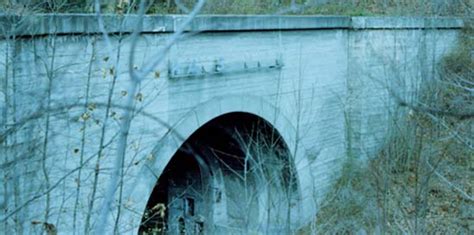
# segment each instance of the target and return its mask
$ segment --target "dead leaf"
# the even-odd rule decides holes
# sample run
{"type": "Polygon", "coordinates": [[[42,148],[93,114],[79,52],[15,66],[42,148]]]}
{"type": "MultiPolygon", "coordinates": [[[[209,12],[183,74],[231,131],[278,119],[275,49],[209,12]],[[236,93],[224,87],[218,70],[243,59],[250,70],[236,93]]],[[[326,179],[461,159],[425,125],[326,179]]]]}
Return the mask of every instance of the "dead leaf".
{"type": "Polygon", "coordinates": [[[138,93],[136,96],[136,100],[138,100],[140,102],[144,101],[143,100],[143,94],[142,93],[138,93]]]}

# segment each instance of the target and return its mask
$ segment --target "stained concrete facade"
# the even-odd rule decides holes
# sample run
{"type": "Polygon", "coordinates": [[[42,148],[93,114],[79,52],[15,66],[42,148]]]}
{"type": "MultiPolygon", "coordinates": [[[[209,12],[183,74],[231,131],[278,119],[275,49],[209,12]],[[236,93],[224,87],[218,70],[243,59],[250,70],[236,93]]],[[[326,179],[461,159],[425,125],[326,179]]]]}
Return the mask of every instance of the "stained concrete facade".
{"type": "Polygon", "coordinates": [[[348,156],[363,160],[370,156],[383,144],[391,116],[389,112],[395,105],[389,91],[395,90],[408,99],[414,96],[416,89],[436,76],[436,64],[455,44],[463,21],[449,18],[397,18],[294,16],[198,16],[185,30],[188,34],[173,45],[166,53],[158,54],[186,18],[182,16],[150,16],[144,18],[142,32],[138,37],[136,49],[132,49],[132,34],[138,20],[136,16],[104,16],[104,26],[109,35],[110,45],[106,42],[94,15],[38,15],[27,17],[0,16],[3,33],[0,42],[1,112],[2,142],[1,231],[28,233],[41,232],[44,227],[37,223],[53,224],[59,233],[90,233],[96,225],[117,156],[119,126],[123,120],[130,84],[129,68],[139,70],[158,57],[164,57],[164,61],[144,77],[134,98],[135,110],[128,138],[128,146],[121,173],[121,180],[105,230],[123,233],[137,233],[147,203],[160,175],[183,143],[203,125],[225,114],[247,113],[267,121],[281,136],[291,154],[292,164],[296,173],[298,202],[291,205],[291,228],[296,229],[312,221],[317,210],[348,156]],[[100,171],[95,179],[96,166],[100,171]]]}

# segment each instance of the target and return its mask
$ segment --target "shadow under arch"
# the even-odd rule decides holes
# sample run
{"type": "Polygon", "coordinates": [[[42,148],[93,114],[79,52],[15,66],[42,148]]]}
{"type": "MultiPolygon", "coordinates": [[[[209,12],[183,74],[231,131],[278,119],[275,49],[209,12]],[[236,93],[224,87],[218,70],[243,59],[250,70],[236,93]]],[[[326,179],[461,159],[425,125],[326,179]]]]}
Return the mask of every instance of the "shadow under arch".
{"type": "Polygon", "coordinates": [[[203,125],[184,142],[164,169],[149,199],[141,224],[140,233],[196,234],[206,233],[253,232],[273,233],[286,231],[291,229],[292,206],[298,203],[298,185],[290,151],[278,131],[267,121],[252,114],[241,112],[232,112],[220,116],[203,125]]]}
{"type": "Polygon", "coordinates": [[[135,178],[135,182],[132,189],[128,191],[127,201],[134,202],[129,216],[124,216],[131,225],[135,228],[134,231],[138,232],[142,219],[142,214],[138,214],[145,210],[148,203],[148,199],[152,193],[158,179],[163,173],[175,155],[181,147],[193,134],[207,123],[222,116],[229,114],[242,113],[252,116],[269,124],[280,135],[281,139],[285,144],[293,160],[295,185],[299,186],[295,191],[300,200],[306,200],[306,203],[300,203],[292,207],[291,216],[295,218],[295,221],[304,221],[301,216],[308,217],[308,213],[303,211],[312,211],[311,199],[309,200],[310,191],[301,189],[309,183],[300,181],[302,178],[307,179],[311,179],[308,167],[307,160],[304,156],[304,147],[298,143],[295,130],[292,124],[277,108],[270,104],[260,97],[254,96],[227,96],[213,98],[195,107],[173,125],[174,129],[158,141],[152,155],[147,161],[140,172],[135,178]],[[299,206],[302,204],[306,205],[303,209],[299,206]]]}

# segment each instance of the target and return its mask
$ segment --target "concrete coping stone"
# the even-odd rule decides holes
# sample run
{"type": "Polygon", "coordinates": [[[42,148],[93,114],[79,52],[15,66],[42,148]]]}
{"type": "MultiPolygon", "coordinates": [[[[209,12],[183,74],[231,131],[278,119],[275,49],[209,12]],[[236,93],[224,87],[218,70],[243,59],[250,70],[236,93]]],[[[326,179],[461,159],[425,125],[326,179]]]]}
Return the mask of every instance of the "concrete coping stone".
{"type": "MultiPolygon", "coordinates": [[[[464,27],[464,22],[461,18],[439,17],[362,17],[336,16],[286,16],[264,15],[199,15],[184,30],[188,32],[214,32],[237,31],[263,31],[341,29],[353,30],[376,29],[457,29],[464,27]]],[[[40,14],[19,16],[0,14],[0,38],[14,35],[19,36],[30,36],[60,34],[94,34],[101,33],[96,14],[40,14]]],[[[187,15],[146,15],[143,19],[142,33],[171,33],[177,30],[181,22],[186,20],[187,15]]],[[[103,14],[102,18],[104,27],[108,33],[130,33],[136,30],[139,20],[139,15],[119,15],[103,14]]]]}

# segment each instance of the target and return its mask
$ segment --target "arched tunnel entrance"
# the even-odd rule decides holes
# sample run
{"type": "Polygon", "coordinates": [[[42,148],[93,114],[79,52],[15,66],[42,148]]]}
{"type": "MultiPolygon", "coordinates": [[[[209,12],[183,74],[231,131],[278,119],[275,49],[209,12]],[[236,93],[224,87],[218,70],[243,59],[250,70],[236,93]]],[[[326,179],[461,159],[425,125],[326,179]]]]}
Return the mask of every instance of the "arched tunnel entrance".
{"type": "Polygon", "coordinates": [[[174,155],[159,178],[146,207],[139,232],[141,234],[198,234],[221,233],[287,233],[291,227],[291,219],[298,201],[298,186],[291,156],[287,146],[278,132],[264,119],[248,113],[229,113],[214,119],[204,125],[191,135],[174,155]]]}

